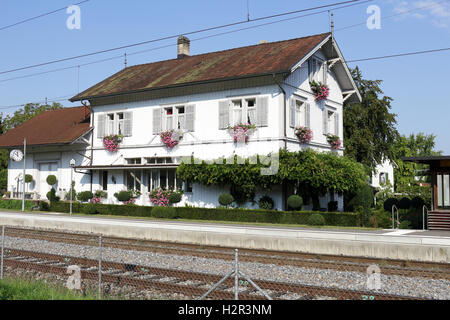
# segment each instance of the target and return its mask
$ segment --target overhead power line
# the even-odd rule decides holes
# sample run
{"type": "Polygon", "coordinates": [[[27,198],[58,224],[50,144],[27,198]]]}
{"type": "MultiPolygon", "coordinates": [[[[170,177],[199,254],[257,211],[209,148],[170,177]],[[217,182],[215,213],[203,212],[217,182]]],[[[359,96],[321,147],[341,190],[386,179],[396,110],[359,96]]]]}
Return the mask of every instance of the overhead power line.
{"type": "Polygon", "coordinates": [[[359,59],[345,61],[348,63],[351,63],[364,61],[377,60],[382,59],[399,57],[406,56],[423,54],[430,53],[445,51],[446,51],[450,50],[450,48],[439,48],[441,49],[436,49],[420,51],[411,52],[398,54],[382,56],[359,59]]]}
{"type": "MultiPolygon", "coordinates": [[[[191,42],[202,40],[242,31],[261,27],[302,18],[329,12],[329,9],[315,12],[287,18],[277,20],[243,28],[227,31],[193,39],[191,39],[191,42]]],[[[1,83],[31,77],[77,68],[99,63],[105,62],[117,59],[123,59],[124,55],[120,54],[112,57],[94,61],[87,63],[74,65],[66,67],[45,71],[26,75],[3,79],[0,82],[1,83]]],[[[125,55],[130,56],[145,53],[161,49],[171,47],[175,47],[177,44],[170,44],[161,46],[139,51],[128,53],[125,55]]],[[[333,8],[333,12],[334,11],[354,6],[363,4],[368,2],[372,2],[374,0],[366,0],[361,2],[350,4],[333,8]]]]}
{"type": "MultiPolygon", "coordinates": [[[[60,11],[66,10],[67,6],[65,7],[48,12],[40,15],[23,20],[12,24],[1,27],[0,26],[0,31],[28,22],[34,20],[50,15],[56,13],[60,11]]],[[[86,2],[91,1],[89,0],[84,0],[73,5],[80,5],[86,2]]]]}
{"type": "Polygon", "coordinates": [[[142,45],[156,42],[171,39],[176,38],[181,35],[190,35],[224,28],[241,24],[264,20],[287,15],[291,15],[297,13],[311,11],[326,8],[328,8],[344,4],[353,3],[363,1],[361,0],[350,0],[326,5],[319,6],[277,14],[253,19],[240,21],[223,25],[211,27],[179,34],[154,39],[131,44],[113,48],[98,51],[80,55],[59,59],[37,64],[8,70],[0,72],[0,74],[4,74],[48,65],[57,63],[91,56],[114,51],[121,50],[142,45]]]}

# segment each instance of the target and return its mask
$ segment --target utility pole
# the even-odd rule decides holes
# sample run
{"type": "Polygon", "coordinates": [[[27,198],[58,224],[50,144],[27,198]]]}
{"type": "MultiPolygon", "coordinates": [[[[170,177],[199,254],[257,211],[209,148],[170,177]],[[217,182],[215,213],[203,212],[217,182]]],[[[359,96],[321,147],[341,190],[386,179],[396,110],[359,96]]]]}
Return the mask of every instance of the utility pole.
{"type": "Polygon", "coordinates": [[[22,212],[26,211],[25,210],[25,189],[26,171],[26,153],[27,141],[25,137],[24,142],[24,162],[22,182],[23,186],[22,203],[22,212]]]}

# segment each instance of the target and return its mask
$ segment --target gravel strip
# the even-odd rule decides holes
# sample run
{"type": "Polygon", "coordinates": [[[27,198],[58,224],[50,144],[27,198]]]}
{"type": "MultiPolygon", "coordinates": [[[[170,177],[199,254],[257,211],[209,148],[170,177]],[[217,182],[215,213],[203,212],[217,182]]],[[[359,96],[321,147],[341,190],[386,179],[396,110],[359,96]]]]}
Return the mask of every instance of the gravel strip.
{"type": "MultiPolygon", "coordinates": [[[[329,269],[317,269],[248,262],[240,262],[240,269],[253,279],[257,279],[335,288],[367,291],[367,277],[365,273],[349,271],[340,271],[329,269]]],[[[108,261],[160,268],[215,274],[223,276],[233,268],[235,262],[218,259],[203,258],[181,255],[167,254],[110,248],[104,247],[102,251],[104,261],[108,261]]],[[[381,275],[381,289],[376,293],[380,293],[436,299],[450,299],[450,281],[392,275],[381,275]]],[[[6,237],[5,244],[7,248],[40,252],[65,256],[65,255],[92,259],[97,259],[99,252],[96,246],[77,245],[30,239],[6,237]]],[[[300,299],[294,293],[286,296],[290,296],[300,299]]],[[[103,265],[106,271],[107,263],[103,261],[103,265]]]]}

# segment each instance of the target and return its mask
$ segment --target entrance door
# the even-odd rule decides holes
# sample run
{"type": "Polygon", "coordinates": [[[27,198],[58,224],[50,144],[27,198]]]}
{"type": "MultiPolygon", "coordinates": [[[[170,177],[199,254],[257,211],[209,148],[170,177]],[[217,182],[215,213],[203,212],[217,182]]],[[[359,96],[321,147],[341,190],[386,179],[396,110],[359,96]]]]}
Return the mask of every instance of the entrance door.
{"type": "MultiPolygon", "coordinates": [[[[40,175],[40,183],[39,187],[41,198],[42,199],[46,199],[47,197],[46,196],[48,192],[49,192],[51,188],[48,184],[46,180],[49,175],[53,175],[57,176],[57,163],[42,163],[39,165],[40,175]]],[[[55,185],[55,190],[57,190],[57,185],[55,185]]]]}

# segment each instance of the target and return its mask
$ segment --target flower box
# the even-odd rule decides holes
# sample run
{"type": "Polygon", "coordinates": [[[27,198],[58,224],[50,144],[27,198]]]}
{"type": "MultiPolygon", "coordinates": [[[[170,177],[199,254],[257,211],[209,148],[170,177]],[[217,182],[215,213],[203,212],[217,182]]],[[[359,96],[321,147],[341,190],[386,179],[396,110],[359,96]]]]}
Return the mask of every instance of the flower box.
{"type": "Polygon", "coordinates": [[[310,142],[313,138],[313,132],[309,128],[301,126],[295,129],[295,134],[299,140],[302,144],[306,144],[310,142]]]}
{"type": "Polygon", "coordinates": [[[160,136],[162,142],[167,148],[171,149],[178,145],[180,141],[183,137],[183,132],[179,130],[169,130],[161,133],[160,136]]]}
{"type": "Polygon", "coordinates": [[[122,142],[123,138],[123,136],[121,135],[111,135],[103,138],[103,143],[106,150],[110,152],[117,152],[119,144],[122,142]]]}
{"type": "Polygon", "coordinates": [[[324,100],[328,98],[329,94],[329,87],[326,85],[321,83],[321,82],[312,81],[310,84],[312,90],[315,95],[315,100],[318,101],[324,100]]]}
{"type": "Polygon", "coordinates": [[[331,146],[332,149],[335,150],[339,149],[341,147],[342,143],[341,139],[338,136],[329,134],[325,137],[327,137],[327,141],[331,146]]]}
{"type": "Polygon", "coordinates": [[[233,136],[234,142],[239,143],[247,143],[251,134],[253,134],[256,129],[256,126],[251,124],[241,124],[243,123],[228,128],[228,129],[231,135],[233,136]]]}

